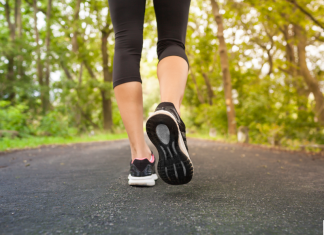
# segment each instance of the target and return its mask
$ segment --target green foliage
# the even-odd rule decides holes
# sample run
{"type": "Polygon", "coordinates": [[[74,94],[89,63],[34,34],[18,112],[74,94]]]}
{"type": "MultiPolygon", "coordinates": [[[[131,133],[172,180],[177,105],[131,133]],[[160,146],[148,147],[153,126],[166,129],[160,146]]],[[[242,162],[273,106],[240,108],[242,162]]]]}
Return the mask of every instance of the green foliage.
{"type": "Polygon", "coordinates": [[[44,115],[35,116],[28,110],[28,106],[25,104],[9,105],[9,101],[0,101],[0,130],[11,130],[18,131],[20,137],[37,136],[58,136],[67,137],[76,134],[75,128],[70,128],[68,124],[68,117],[64,116],[60,113],[56,111],[52,111],[44,115]]]}
{"type": "Polygon", "coordinates": [[[68,117],[65,117],[60,113],[56,111],[53,111],[46,114],[46,115],[41,118],[40,124],[37,129],[38,135],[61,136],[66,137],[70,135],[69,131],[68,122],[68,117]]]}
{"type": "MultiPolygon", "coordinates": [[[[102,58],[102,34],[107,24],[110,31],[107,47],[109,72],[112,76],[115,38],[110,16],[108,2],[103,0],[89,0],[81,1],[79,17],[75,15],[78,1],[53,1],[50,25],[50,52],[46,46],[46,17],[47,1],[37,0],[40,61],[38,58],[33,16],[34,10],[29,1],[21,1],[22,19],[21,29],[15,28],[15,38],[11,37],[4,4],[0,5],[0,130],[14,130],[19,132],[19,137],[32,138],[36,136],[40,138],[69,137],[96,130],[103,130],[103,117],[102,94],[110,96],[113,131],[122,132],[124,128],[112,87],[111,81],[104,81],[102,58]],[[50,105],[44,110],[42,96],[49,89],[50,105]],[[51,74],[47,85],[45,77],[48,63],[51,74]],[[38,69],[40,64],[44,84],[40,83],[38,69]]],[[[311,73],[323,92],[324,70],[323,29],[308,16],[295,7],[290,1],[280,0],[275,2],[250,0],[239,1],[238,0],[218,1],[222,13],[229,65],[229,70],[231,75],[237,127],[244,126],[249,128],[250,142],[268,144],[272,141],[284,146],[312,143],[324,144],[324,130],[317,117],[314,110],[316,103],[300,71],[297,50],[299,39],[294,37],[293,29],[295,25],[301,25],[307,35],[307,64],[311,73]],[[295,63],[289,62],[287,54],[287,43],[291,43],[294,48],[295,63]],[[292,66],[297,71],[293,76],[287,72],[292,66]],[[289,29],[289,40],[284,35],[285,26],[289,29]]],[[[220,64],[219,49],[215,19],[211,10],[210,1],[195,0],[191,2],[185,47],[190,66],[186,89],[184,94],[182,112],[188,130],[207,133],[210,128],[216,128],[218,137],[227,138],[227,116],[224,95],[222,72],[220,64]],[[210,101],[207,79],[214,96],[210,101]]],[[[156,104],[160,101],[158,81],[156,75],[157,54],[151,62],[147,59],[157,42],[157,27],[153,2],[147,0],[143,34],[145,41],[142,54],[141,69],[144,103],[144,120],[154,109],[156,104]]],[[[297,2],[319,22],[324,22],[323,5],[320,0],[301,0],[297,2]]],[[[9,14],[12,25],[18,28],[18,24],[14,24],[15,5],[18,1],[8,0],[9,14]]]]}
{"type": "Polygon", "coordinates": [[[14,130],[19,132],[21,136],[23,136],[31,134],[31,130],[28,126],[27,124],[28,120],[30,117],[30,113],[28,113],[28,106],[25,104],[20,104],[13,106],[10,105],[10,102],[6,101],[0,101],[0,130],[14,130]]]}
{"type": "MultiPolygon", "coordinates": [[[[290,26],[291,42],[295,48],[299,40],[294,38],[292,30],[292,22],[300,24],[307,29],[308,42],[312,45],[313,51],[307,55],[310,62],[309,69],[314,68],[314,77],[322,84],[324,78],[322,72],[317,76],[319,70],[323,72],[323,67],[315,66],[314,62],[323,64],[324,52],[318,48],[323,46],[323,38],[318,36],[323,34],[323,30],[288,1],[277,1],[275,5],[266,1],[237,1],[229,0],[222,3],[218,2],[223,13],[223,20],[231,75],[237,127],[244,126],[249,127],[250,142],[254,143],[269,144],[273,142],[281,146],[315,143],[323,144],[323,127],[318,121],[314,112],[315,101],[310,99],[309,92],[302,76],[292,76],[286,73],[290,65],[286,60],[287,43],[282,31],[285,25],[290,26]],[[270,66],[269,55],[271,55],[272,68],[270,66]],[[305,90],[304,96],[300,94],[305,90]]],[[[192,2],[192,7],[202,9],[200,13],[192,11],[189,21],[187,44],[187,49],[190,56],[191,69],[196,81],[189,75],[184,103],[190,112],[186,113],[186,120],[189,128],[198,132],[208,133],[209,128],[216,128],[218,133],[226,139],[227,127],[227,121],[219,56],[216,30],[211,30],[215,26],[214,17],[211,11],[207,9],[208,3],[201,1],[192,2]],[[208,74],[214,94],[213,104],[209,106],[207,96],[207,87],[202,75],[204,73],[208,74]],[[198,97],[199,93],[203,100],[198,97]]],[[[308,12],[320,22],[324,22],[319,10],[322,6],[319,1],[299,1],[300,6],[306,7],[308,12]]],[[[291,65],[298,67],[297,58],[297,49],[295,49],[295,58],[296,64],[291,65]]]]}
{"type": "Polygon", "coordinates": [[[56,136],[31,136],[23,138],[14,138],[16,139],[8,138],[4,138],[0,139],[0,151],[4,151],[8,150],[26,148],[33,148],[38,147],[43,145],[64,144],[88,142],[97,141],[105,141],[110,140],[123,139],[127,138],[127,133],[118,133],[114,134],[108,133],[97,133],[97,131],[95,135],[82,134],[84,135],[66,137],[56,136]]]}

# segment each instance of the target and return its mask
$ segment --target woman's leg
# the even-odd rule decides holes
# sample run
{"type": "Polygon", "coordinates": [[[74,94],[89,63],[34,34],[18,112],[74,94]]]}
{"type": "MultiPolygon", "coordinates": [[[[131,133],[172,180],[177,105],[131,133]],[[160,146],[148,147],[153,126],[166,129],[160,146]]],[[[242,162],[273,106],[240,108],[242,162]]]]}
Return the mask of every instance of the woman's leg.
{"type": "Polygon", "coordinates": [[[150,149],[146,143],[144,138],[143,127],[143,106],[142,91],[142,87],[141,83],[137,82],[129,82],[119,85],[114,89],[117,102],[121,116],[129,138],[130,144],[131,149],[132,159],[139,158],[147,158],[150,160],[151,153],[150,149]]]}
{"type": "Polygon", "coordinates": [[[154,0],[154,5],[156,16],[158,31],[158,37],[157,50],[159,62],[157,68],[157,74],[160,85],[161,102],[172,102],[175,106],[180,116],[180,108],[187,80],[189,65],[188,59],[185,52],[185,44],[190,4],[191,0],[177,0],[176,2],[173,0],[154,0]]]}
{"type": "Polygon", "coordinates": [[[151,158],[151,152],[144,139],[143,126],[143,111],[142,88],[142,81],[140,75],[140,64],[143,41],[143,27],[145,11],[145,6],[146,0],[108,0],[109,4],[109,12],[110,12],[115,34],[115,50],[113,66],[113,86],[115,95],[120,113],[129,138],[131,150],[132,159],[139,158],[151,158]]]}
{"type": "Polygon", "coordinates": [[[159,175],[164,182],[173,185],[177,185],[189,183],[193,176],[193,165],[189,155],[186,137],[186,128],[184,123],[180,117],[180,106],[184,92],[189,68],[188,59],[185,52],[185,42],[189,11],[190,4],[190,0],[154,0],[154,6],[157,20],[158,36],[157,51],[159,62],[157,68],[157,72],[160,84],[161,102],[156,108],[155,112],[147,119],[146,127],[148,136],[159,152],[159,161],[157,167],[159,175]]]}
{"type": "Polygon", "coordinates": [[[170,56],[165,58],[158,64],[157,69],[157,74],[159,79],[160,89],[161,102],[172,102],[175,106],[178,112],[179,116],[181,116],[180,111],[180,107],[184,93],[188,75],[188,66],[187,62],[183,59],[177,56],[170,56]]]}

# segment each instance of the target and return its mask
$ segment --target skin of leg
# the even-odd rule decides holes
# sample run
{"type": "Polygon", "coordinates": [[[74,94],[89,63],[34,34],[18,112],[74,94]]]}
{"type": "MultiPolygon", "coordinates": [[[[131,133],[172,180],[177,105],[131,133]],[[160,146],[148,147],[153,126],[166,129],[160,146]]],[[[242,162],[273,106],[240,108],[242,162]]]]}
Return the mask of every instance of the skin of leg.
{"type": "Polygon", "coordinates": [[[135,81],[124,83],[119,85],[114,88],[114,91],[118,107],[125,127],[127,132],[130,144],[132,160],[136,158],[146,158],[151,161],[151,151],[144,138],[143,125],[143,106],[142,83],[135,81]]]}
{"type": "Polygon", "coordinates": [[[160,88],[160,92],[161,102],[172,102],[175,106],[178,112],[179,116],[181,116],[180,112],[180,108],[184,93],[186,85],[188,74],[188,63],[182,57],[176,56],[169,56],[164,58],[158,63],[157,70],[157,75],[159,80],[160,88]]]}

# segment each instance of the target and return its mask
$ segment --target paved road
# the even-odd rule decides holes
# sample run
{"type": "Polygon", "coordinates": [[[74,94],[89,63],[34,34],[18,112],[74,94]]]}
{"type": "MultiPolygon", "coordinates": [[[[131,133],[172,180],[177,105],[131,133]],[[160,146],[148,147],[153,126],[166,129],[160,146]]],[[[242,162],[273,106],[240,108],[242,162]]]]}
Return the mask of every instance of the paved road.
{"type": "MultiPolygon", "coordinates": [[[[194,166],[194,178],[189,184],[182,186],[169,186],[159,179],[154,187],[150,188],[128,186],[127,181],[130,153],[128,140],[99,143],[76,144],[68,146],[44,147],[39,149],[27,150],[0,155],[0,234],[304,234],[322,234],[324,215],[324,159],[313,159],[302,153],[288,153],[192,139],[188,138],[188,144],[194,166]]],[[[156,156],[156,149],[150,145],[156,156]]]]}

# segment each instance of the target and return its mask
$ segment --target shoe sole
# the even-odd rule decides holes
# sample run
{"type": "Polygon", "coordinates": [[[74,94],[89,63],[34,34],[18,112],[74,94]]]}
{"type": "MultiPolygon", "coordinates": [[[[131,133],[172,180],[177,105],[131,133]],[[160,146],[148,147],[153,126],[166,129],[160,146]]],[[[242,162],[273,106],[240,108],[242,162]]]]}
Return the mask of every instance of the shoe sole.
{"type": "Polygon", "coordinates": [[[157,149],[159,154],[159,159],[157,167],[158,173],[162,180],[167,183],[173,185],[177,185],[186,184],[192,180],[193,174],[193,165],[188,152],[186,148],[178,125],[174,116],[170,112],[162,110],[159,110],[152,114],[148,119],[146,125],[146,129],[148,136],[157,149]]]}
{"type": "Polygon", "coordinates": [[[129,179],[128,183],[129,185],[140,186],[154,186],[155,184],[155,180],[159,179],[158,178],[156,174],[152,174],[151,176],[137,177],[131,176],[129,173],[128,179],[129,179]]]}

